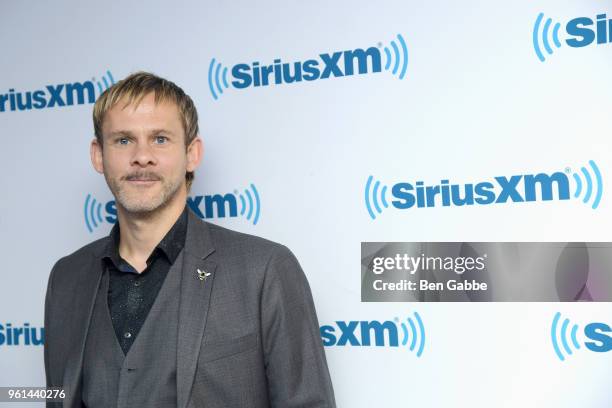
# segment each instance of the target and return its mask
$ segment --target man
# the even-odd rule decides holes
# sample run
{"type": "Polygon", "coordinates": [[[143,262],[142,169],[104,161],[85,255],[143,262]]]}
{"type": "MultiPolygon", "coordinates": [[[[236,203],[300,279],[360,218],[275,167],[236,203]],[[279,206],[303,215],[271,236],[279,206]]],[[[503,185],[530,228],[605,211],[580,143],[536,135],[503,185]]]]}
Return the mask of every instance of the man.
{"type": "MultiPolygon", "coordinates": [[[[204,148],[198,134],[198,116],[192,100],[174,83],[141,71],[118,82],[102,94],[93,107],[95,138],[91,144],[91,160],[96,171],[103,174],[116,201],[118,219],[109,236],[94,242],[57,261],[50,274],[45,303],[45,364],[47,385],[66,389],[65,407],[226,407],[335,407],[334,396],[309,285],[294,255],[284,246],[204,222],[189,209],[185,201],[204,148]]],[[[47,406],[63,406],[50,402],[47,406]]]]}

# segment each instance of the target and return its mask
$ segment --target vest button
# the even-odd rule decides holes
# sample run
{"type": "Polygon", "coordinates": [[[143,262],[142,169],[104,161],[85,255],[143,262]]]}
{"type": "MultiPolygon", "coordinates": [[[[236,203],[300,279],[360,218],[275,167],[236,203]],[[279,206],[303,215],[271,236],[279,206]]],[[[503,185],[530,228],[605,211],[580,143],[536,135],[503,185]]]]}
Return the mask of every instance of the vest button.
{"type": "Polygon", "coordinates": [[[140,281],[135,281],[134,284],[134,286],[140,286],[140,281]]]}
{"type": "Polygon", "coordinates": [[[124,336],[125,338],[129,338],[131,337],[131,333],[130,332],[126,332],[125,334],[124,332],[124,336]]]}

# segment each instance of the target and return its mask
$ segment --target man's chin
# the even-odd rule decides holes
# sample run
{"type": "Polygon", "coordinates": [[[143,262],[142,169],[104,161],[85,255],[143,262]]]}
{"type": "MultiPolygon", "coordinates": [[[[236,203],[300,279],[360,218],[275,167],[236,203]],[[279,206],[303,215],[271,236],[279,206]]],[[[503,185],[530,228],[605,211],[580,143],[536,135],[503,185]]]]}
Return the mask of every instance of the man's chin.
{"type": "Polygon", "coordinates": [[[134,189],[124,188],[119,190],[115,196],[116,201],[118,206],[122,207],[123,210],[133,216],[144,216],[151,215],[167,207],[173,200],[177,193],[177,191],[173,194],[168,194],[168,192],[163,190],[153,189],[149,191],[135,192],[134,189]]]}
{"type": "Polygon", "coordinates": [[[163,208],[165,203],[158,199],[146,199],[142,197],[136,200],[132,200],[118,199],[117,201],[120,206],[127,212],[134,215],[145,215],[153,213],[162,208],[163,208]]]}
{"type": "Polygon", "coordinates": [[[158,210],[163,206],[159,205],[155,206],[147,205],[123,205],[124,210],[128,213],[132,214],[133,215],[149,215],[156,212],[158,210]]]}

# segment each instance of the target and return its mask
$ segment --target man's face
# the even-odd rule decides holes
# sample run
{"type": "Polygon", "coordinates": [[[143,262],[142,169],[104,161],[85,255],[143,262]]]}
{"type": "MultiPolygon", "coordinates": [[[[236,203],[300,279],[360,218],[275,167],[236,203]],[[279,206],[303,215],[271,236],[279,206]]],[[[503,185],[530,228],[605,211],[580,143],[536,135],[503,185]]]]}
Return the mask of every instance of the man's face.
{"type": "MultiPolygon", "coordinates": [[[[194,161],[193,152],[186,153],[184,132],[177,107],[173,102],[161,102],[155,105],[154,94],[150,92],[137,106],[131,105],[124,108],[125,101],[120,101],[106,113],[102,126],[103,149],[93,140],[92,145],[92,161],[97,171],[103,173],[110,189],[115,197],[118,205],[122,206],[128,213],[139,214],[151,213],[166,206],[174,200],[184,199],[186,195],[185,180],[186,171],[193,171],[199,161],[199,156],[194,161]]],[[[190,150],[194,149],[191,143],[190,150]]]]}

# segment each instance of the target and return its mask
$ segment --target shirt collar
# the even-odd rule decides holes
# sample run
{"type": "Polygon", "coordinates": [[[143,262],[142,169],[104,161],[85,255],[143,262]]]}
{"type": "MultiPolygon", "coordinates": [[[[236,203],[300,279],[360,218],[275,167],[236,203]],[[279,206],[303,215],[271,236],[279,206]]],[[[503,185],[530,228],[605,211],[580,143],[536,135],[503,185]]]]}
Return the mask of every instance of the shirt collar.
{"type": "MultiPolygon", "coordinates": [[[[147,265],[149,265],[151,260],[156,256],[162,254],[166,257],[171,264],[173,264],[183,248],[185,244],[188,217],[187,204],[183,211],[173,226],[156,246],[147,260],[147,265]]],[[[113,263],[119,270],[131,272],[129,264],[120,256],[119,252],[120,230],[119,222],[116,222],[109,234],[109,241],[102,255],[102,259],[107,259],[113,263]]]]}

